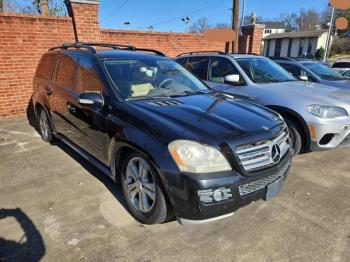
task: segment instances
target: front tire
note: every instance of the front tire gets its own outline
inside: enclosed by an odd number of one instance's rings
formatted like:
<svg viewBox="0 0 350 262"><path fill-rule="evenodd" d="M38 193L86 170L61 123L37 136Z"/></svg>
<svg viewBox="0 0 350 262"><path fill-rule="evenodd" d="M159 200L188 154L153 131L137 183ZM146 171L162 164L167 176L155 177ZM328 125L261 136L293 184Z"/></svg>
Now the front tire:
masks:
<svg viewBox="0 0 350 262"><path fill-rule="evenodd" d="M288 119L285 119L285 121L288 127L290 138L292 143L292 147L294 151L294 154L292 155L297 155L301 153L302 147L302 134L298 126Z"/></svg>
<svg viewBox="0 0 350 262"><path fill-rule="evenodd" d="M152 166L150 162L141 155L136 153L131 153L125 158L122 170L122 174L121 181L123 194L128 208L131 214L140 222L144 224L157 224L166 221L169 209L159 176L156 171Z"/></svg>
<svg viewBox="0 0 350 262"><path fill-rule="evenodd" d="M50 120L49 117L44 109L40 108L39 111L38 117L40 134L43 141L50 143L52 142L54 138Z"/></svg>

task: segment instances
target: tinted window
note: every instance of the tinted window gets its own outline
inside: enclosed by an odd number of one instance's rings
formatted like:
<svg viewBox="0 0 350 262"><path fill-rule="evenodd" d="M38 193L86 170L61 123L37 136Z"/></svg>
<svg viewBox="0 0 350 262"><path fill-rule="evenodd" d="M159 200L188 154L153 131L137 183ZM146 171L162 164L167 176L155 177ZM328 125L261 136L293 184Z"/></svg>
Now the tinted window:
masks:
<svg viewBox="0 0 350 262"><path fill-rule="evenodd" d="M350 71L348 71L344 73L344 75L346 78L350 78Z"/></svg>
<svg viewBox="0 0 350 262"><path fill-rule="evenodd" d="M245 72L252 81L256 83L267 83L278 82L295 81L296 79L280 66L271 60L262 58L239 58L235 60L238 61L237 62Z"/></svg>
<svg viewBox="0 0 350 262"><path fill-rule="evenodd" d="M176 59L176 63L177 62L183 66L185 67L186 66L187 58L178 58L180 59Z"/></svg>
<svg viewBox="0 0 350 262"><path fill-rule="evenodd" d="M193 57L188 59L186 67L187 67L187 69L199 78L205 80L207 79L208 61L209 59L206 57Z"/></svg>
<svg viewBox="0 0 350 262"><path fill-rule="evenodd" d="M164 96L185 96L192 93L203 92L208 92L206 86L180 65L172 60L155 57L150 58L109 60L104 63L108 75L122 98L127 99L146 98Z"/></svg>
<svg viewBox="0 0 350 262"><path fill-rule="evenodd" d="M52 74L54 66L55 66L56 58L56 53L51 52L43 55L39 63L36 73L37 76L40 77L47 79L51 79Z"/></svg>
<svg viewBox="0 0 350 262"><path fill-rule="evenodd" d="M318 63L304 63L302 64L315 74L322 78L322 79L329 80L340 80L345 78L340 74L336 72L330 68L322 64Z"/></svg>
<svg viewBox="0 0 350 262"><path fill-rule="evenodd" d="M332 67L335 68L350 68L350 62L338 62L334 63Z"/></svg>
<svg viewBox="0 0 350 262"><path fill-rule="evenodd" d="M236 67L232 64L232 62L227 59L219 57L213 57L211 59L209 73L209 80L215 82L220 83L224 83L224 77L228 75L232 75L235 74L240 75L240 79L243 83L243 80L239 72Z"/></svg>
<svg viewBox="0 0 350 262"><path fill-rule="evenodd" d="M103 88L103 86L101 82L93 64L89 60L80 58L78 61L77 70L76 86L76 90L78 93L89 92L102 92Z"/></svg>
<svg viewBox="0 0 350 262"><path fill-rule="evenodd" d="M60 59L58 67L56 79L56 83L61 86L70 89L74 89L75 71L75 61L71 58L67 56L62 56Z"/></svg>
<svg viewBox="0 0 350 262"><path fill-rule="evenodd" d="M307 76L309 80L315 82L316 80L311 74L299 67L295 65L291 64L280 64L281 66L289 72L295 77L298 79L300 79L301 76Z"/></svg>

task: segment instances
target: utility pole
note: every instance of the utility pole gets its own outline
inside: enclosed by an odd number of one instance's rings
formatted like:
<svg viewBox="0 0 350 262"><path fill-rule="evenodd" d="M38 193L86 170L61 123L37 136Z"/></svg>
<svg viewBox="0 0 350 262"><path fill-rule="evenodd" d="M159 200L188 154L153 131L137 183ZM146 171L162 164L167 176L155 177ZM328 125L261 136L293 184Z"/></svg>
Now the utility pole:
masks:
<svg viewBox="0 0 350 262"><path fill-rule="evenodd" d="M332 11L331 20L329 24L328 34L327 35L326 46L324 54L323 61L326 61L330 47L331 38L331 34L334 21L335 8L333 6Z"/></svg>
<svg viewBox="0 0 350 262"><path fill-rule="evenodd" d="M3 11L3 3L4 5L3 0L0 0L0 13L4 12Z"/></svg>
<svg viewBox="0 0 350 262"><path fill-rule="evenodd" d="M41 15L46 16L48 15L48 0L39 0L40 12Z"/></svg>
<svg viewBox="0 0 350 262"><path fill-rule="evenodd" d="M231 27L236 33L236 37L235 41L232 42L232 53L237 53L238 51L238 46L239 28L239 0L233 0L232 14L232 18Z"/></svg>

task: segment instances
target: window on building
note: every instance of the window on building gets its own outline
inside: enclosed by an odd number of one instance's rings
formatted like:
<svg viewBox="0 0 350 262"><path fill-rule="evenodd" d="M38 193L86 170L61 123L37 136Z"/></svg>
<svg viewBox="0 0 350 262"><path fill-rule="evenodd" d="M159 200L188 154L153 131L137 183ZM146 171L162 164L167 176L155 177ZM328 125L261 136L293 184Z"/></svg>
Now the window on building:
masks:
<svg viewBox="0 0 350 262"><path fill-rule="evenodd" d="M74 89L75 71L75 62L71 57L67 56L62 56L60 59L58 67L56 79L56 83L61 86L68 89Z"/></svg>
<svg viewBox="0 0 350 262"><path fill-rule="evenodd" d="M272 29L265 29L264 33L265 31L265 34L271 34L272 33Z"/></svg>

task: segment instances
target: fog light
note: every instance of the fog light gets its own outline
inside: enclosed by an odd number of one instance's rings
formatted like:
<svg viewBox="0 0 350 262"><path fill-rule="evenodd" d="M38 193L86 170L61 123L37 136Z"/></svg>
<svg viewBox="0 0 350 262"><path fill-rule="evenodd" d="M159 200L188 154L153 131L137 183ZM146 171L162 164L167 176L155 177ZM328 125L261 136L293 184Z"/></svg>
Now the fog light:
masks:
<svg viewBox="0 0 350 262"><path fill-rule="evenodd" d="M198 195L200 199L201 202L206 203L220 202L221 201L227 200L232 197L231 189L230 188L222 187L217 189L212 189L198 190Z"/></svg>
<svg viewBox="0 0 350 262"><path fill-rule="evenodd" d="M213 197L216 202L222 201L224 197L224 193L220 190L215 190L213 194Z"/></svg>

